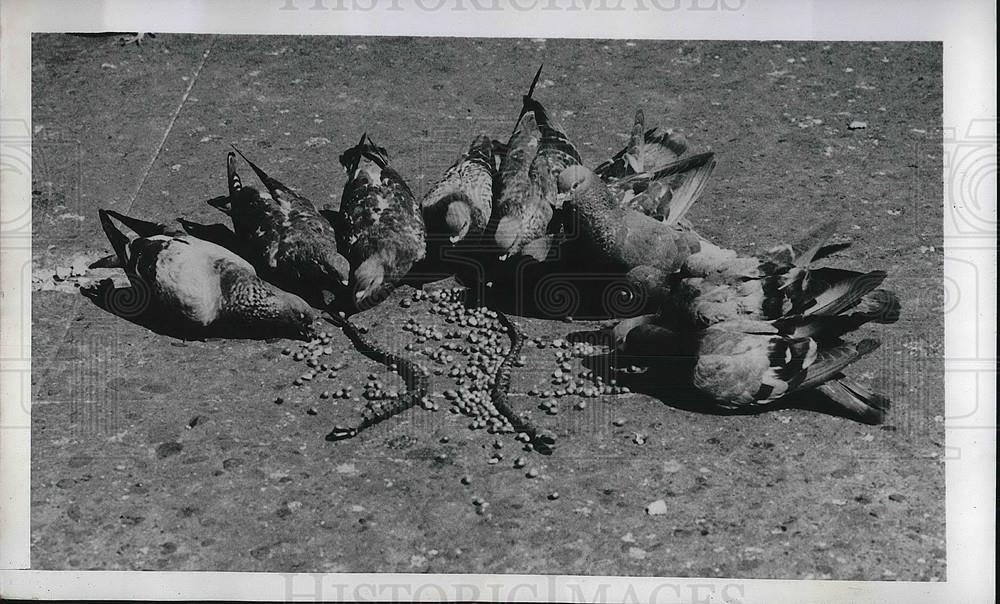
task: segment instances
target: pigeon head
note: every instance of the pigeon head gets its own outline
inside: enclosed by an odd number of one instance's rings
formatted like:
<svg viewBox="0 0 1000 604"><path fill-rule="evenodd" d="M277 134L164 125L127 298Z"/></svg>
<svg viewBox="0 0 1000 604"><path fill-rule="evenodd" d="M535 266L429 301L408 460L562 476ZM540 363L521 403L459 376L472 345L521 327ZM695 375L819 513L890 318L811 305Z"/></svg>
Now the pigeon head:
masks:
<svg viewBox="0 0 1000 604"><path fill-rule="evenodd" d="M356 303L360 304L374 294L384 282L385 276L385 266L382 259L378 255L367 259L358 266L354 273L354 287Z"/></svg>
<svg viewBox="0 0 1000 604"><path fill-rule="evenodd" d="M350 268L350 264L346 258L334 250L328 250L325 256L324 262L327 275L338 282L339 285L347 286L349 282Z"/></svg>
<svg viewBox="0 0 1000 604"><path fill-rule="evenodd" d="M471 221L471 216L468 204L458 201L451 202L447 209L445 219L450 234L449 239L453 244L465 238L470 227Z"/></svg>
<svg viewBox="0 0 1000 604"><path fill-rule="evenodd" d="M621 321L612 328L612 332L615 348L618 352L624 352L628 334L635 325L627 321Z"/></svg>
<svg viewBox="0 0 1000 604"><path fill-rule="evenodd" d="M643 321L633 325L624 334L619 346L625 353L631 356L644 357L651 360L663 360L667 358L679 358L682 354L682 339L673 331L647 321ZM615 331L616 343L620 332Z"/></svg>
<svg viewBox="0 0 1000 604"><path fill-rule="evenodd" d="M264 312L268 323L276 331L282 333L292 333L303 339L308 339L314 333L313 324L316 318L315 310L301 298L292 294L282 292L282 296L273 298L271 303Z"/></svg>
<svg viewBox="0 0 1000 604"><path fill-rule="evenodd" d="M635 290L636 295L649 300L653 300L659 302L664 300L670 291L668 281L668 274L661 269L647 265L641 265L634 268L627 273L627 278L631 288Z"/></svg>
<svg viewBox="0 0 1000 604"><path fill-rule="evenodd" d="M586 208L588 212L607 213L620 211L620 207L616 199L602 180L590 170L580 164L568 167L561 172L558 178L558 189L560 198L566 199L579 208Z"/></svg>
<svg viewBox="0 0 1000 604"><path fill-rule="evenodd" d="M494 237L496 243L503 252L502 260L516 251L515 247L518 241L522 226L522 222L520 218L513 216L505 216L499 222Z"/></svg>
<svg viewBox="0 0 1000 604"><path fill-rule="evenodd" d="M596 176L588 169L580 164L568 167L561 172L558 179L558 191L561 193L570 193L587 189L591 186L592 181L596 180Z"/></svg>

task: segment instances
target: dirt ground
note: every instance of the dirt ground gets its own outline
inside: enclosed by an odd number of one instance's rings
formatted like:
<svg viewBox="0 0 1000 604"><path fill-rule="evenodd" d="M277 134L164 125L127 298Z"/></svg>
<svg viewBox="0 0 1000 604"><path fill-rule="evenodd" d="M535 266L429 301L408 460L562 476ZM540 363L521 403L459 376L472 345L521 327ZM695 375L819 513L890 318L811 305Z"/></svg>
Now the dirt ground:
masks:
<svg viewBox="0 0 1000 604"><path fill-rule="evenodd" d="M39 35L33 42L32 567L38 569L110 569L577 574L929 581L945 579L941 151L941 46L934 44L744 43L167 36L120 48L113 37ZM747 253L793 239L819 220L841 217L840 238L854 243L831 261L850 268L886 270L905 307L901 322L862 333L883 339L883 347L854 368L853 374L895 401L887 424L876 428L814 411L786 410L750 416L721 416L678 408L678 402L634 394L591 399L581 411L570 396L557 415L546 415L526 392L557 368L552 348L526 347L527 367L514 369L514 404L560 436L555 455L523 454L514 438L470 430L463 415L414 409L347 442L325 442L330 427L359 417L351 400L319 398L319 391L361 386L370 372L385 373L336 332L331 358L347 362L339 377L291 386L305 368L281 353L294 343L239 340L178 341L107 313L80 294L76 286L106 275L84 269L88 261L112 252L96 220L99 206L165 222L179 216L210 223L224 218L203 202L225 192L224 159L233 141L266 169L321 204L337 205L344 181L336 156L366 131L390 153L419 196L479 130L505 139L530 78L543 60L546 65L536 97L555 111L591 166L624 145L635 108L644 108L648 122L681 129L695 150L718 153L716 174L691 216L700 232ZM381 341L403 345L405 318L440 324L424 301L402 310L405 291L358 318ZM598 323L518 318L528 335L549 341ZM646 515L646 504L663 499L667 514ZM454 387L446 377L434 377L433 391Z"/></svg>

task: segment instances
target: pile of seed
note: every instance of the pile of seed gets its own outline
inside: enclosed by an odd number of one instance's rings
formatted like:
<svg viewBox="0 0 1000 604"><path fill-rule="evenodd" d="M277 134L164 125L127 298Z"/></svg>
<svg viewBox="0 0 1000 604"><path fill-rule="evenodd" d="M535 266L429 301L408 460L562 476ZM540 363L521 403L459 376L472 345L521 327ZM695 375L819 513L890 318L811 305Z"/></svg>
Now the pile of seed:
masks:
<svg viewBox="0 0 1000 604"><path fill-rule="evenodd" d="M412 297L414 301L426 299L430 302L430 314L441 316L446 324L454 327L443 332L435 327L424 327L414 318L409 318L403 328L416 336L415 343L409 350L416 350L434 363L433 374L452 379L456 387L435 393L433 397L443 397L450 405L449 412L470 417L469 429L485 429L490 433L511 433L513 429L509 422L493 405L490 392L495 383L496 372L510 350L506 329L498 320L496 312L482 307L469 309L463 302L466 290L459 288L437 290L430 292L416 291ZM418 345L438 342L437 346Z"/></svg>
<svg viewBox="0 0 1000 604"><path fill-rule="evenodd" d="M307 342L300 344L298 350L294 351L287 347L282 350L282 354L297 362L302 362L308 367L307 371L293 380L292 385L299 387L303 386L307 383L324 377L331 380L339 379L339 372L348 366L344 360L324 362L324 357L332 355L334 351L330 345L333 338L329 332L322 331ZM336 390L323 390L318 397L322 399L352 399L357 404L361 400L353 394L354 386L347 386Z"/></svg>
<svg viewBox="0 0 1000 604"><path fill-rule="evenodd" d="M455 288L428 291L417 290L399 302L401 307L410 308L417 302L428 302L428 313L441 317L445 326L422 324L415 315L407 318L401 329L414 337L404 346L405 351L425 358L431 369L418 365L425 376L429 373L451 380L455 386L421 397L420 404L425 410L438 411L447 403L449 412L470 418L468 427L473 430L484 429L493 435L516 432L509 420L494 406L491 395L499 368L510 351L510 339L507 329L494 310L468 307L464 303L466 289ZM617 384L615 378L587 369L574 371L574 361L602 352L605 348L586 343L572 343L559 337L548 342L540 337L526 340L527 345L553 351L555 367L545 382L528 389L527 394L542 399L539 408L551 416L559 413L558 399L569 396L585 399L628 393L628 388ZM326 357L333 354L333 335L324 331L294 351L288 347L281 352L293 360L304 363L308 370L292 382L299 387L323 377L338 379L339 371L348 365L343 361L327 362ZM385 376L373 372L368 375L359 395L349 386L319 392L319 399L351 399L360 413L367 416L386 408L405 393L383 381ZM515 438L531 450L531 437L519 432ZM511 361L514 367L523 367L527 362L523 355ZM498 451L487 463L496 464L504 458ZM578 410L586 409L587 402L579 399L574 407ZM393 364L387 369L398 374L398 368ZM367 328L358 326L359 333L367 333Z"/></svg>
<svg viewBox="0 0 1000 604"><path fill-rule="evenodd" d="M631 390L627 387L618 385L616 379L587 369L574 373L572 360L589 357L602 351L602 347L584 343L572 343L560 338L547 342L538 337L528 342L539 349L552 348L556 367L549 377L548 383L535 385L527 391L528 395L543 399L538 408L550 415L559 414L558 400L552 400L574 395L581 398L595 398L599 396L626 394ZM586 401L581 400L574 406L578 410L586 409Z"/></svg>
<svg viewBox="0 0 1000 604"><path fill-rule="evenodd" d="M301 343L298 350L293 351L290 347L283 349L282 353L295 361L304 363L308 368L306 372L293 380L293 386L302 387L307 383L324 378L335 380L339 378L339 372L349 365L343 360L327 363L323 358L334 353L332 345L333 335L323 330L307 342ZM378 412L390 401L396 400L400 395L399 391L384 384L377 373L370 373L360 396L355 394L353 385L348 385L341 388L323 390L317 395L321 399L350 399L356 405L356 410L365 416ZM367 333L367 328L358 326L358 332ZM308 412L311 416L317 413L311 407ZM396 371L397 367L393 366L389 370Z"/></svg>

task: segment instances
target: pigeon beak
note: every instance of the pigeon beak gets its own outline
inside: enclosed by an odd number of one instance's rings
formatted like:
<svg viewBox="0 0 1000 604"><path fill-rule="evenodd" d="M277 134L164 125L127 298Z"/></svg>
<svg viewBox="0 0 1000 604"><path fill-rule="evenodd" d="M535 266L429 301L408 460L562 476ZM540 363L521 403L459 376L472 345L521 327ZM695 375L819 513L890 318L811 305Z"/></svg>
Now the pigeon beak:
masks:
<svg viewBox="0 0 1000 604"><path fill-rule="evenodd" d="M505 253L501 255L500 254L499 259L501 261L505 261L510 257L510 253Z"/></svg>
<svg viewBox="0 0 1000 604"><path fill-rule="evenodd" d="M342 279L341 281L342 285L346 287L347 286L349 285L349 280L347 279Z"/></svg>
<svg viewBox="0 0 1000 604"><path fill-rule="evenodd" d="M457 235L453 235L448 237L449 241L453 244L456 244L460 239L461 241L461 236Z"/></svg>

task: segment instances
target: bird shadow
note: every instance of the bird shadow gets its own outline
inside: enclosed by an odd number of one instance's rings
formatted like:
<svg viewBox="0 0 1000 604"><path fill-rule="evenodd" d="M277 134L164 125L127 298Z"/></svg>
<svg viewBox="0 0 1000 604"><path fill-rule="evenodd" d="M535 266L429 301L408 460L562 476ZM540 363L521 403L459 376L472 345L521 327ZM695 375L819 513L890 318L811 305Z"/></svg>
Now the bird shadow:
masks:
<svg viewBox="0 0 1000 604"><path fill-rule="evenodd" d="M197 238L213 243L222 247L237 255L243 257L242 248L234 231L228 226L222 223L205 224L178 217L178 221L187 233ZM208 201L209 204L219 199L228 199L220 197Z"/></svg>
<svg viewBox="0 0 1000 604"><path fill-rule="evenodd" d="M615 351L613 337L610 329L572 331L566 339L571 342L581 342L607 347L612 351L588 356L582 359L583 366L608 382L613 379L617 385L627 387L630 391L653 397L672 408L704 415L727 416L748 416L789 409L804 410L842 418L869 425L877 423L851 412L815 389L792 393L770 404L731 408L721 406L713 399L692 386L690 378L695 359L680 357L673 358L630 356Z"/></svg>
<svg viewBox="0 0 1000 604"><path fill-rule="evenodd" d="M259 340L270 342L287 339L286 335L256 325L253 329L242 329L238 326L226 326L194 327L187 323L173 319L159 309L153 302L147 286L135 282L125 287L117 287L112 279L108 278L80 288L81 295L88 299L101 310L160 335L186 341L212 341L228 339Z"/></svg>
<svg viewBox="0 0 1000 604"><path fill-rule="evenodd" d="M428 280L454 276L457 282L472 291L475 304L516 316L554 320L576 319L581 320L596 320L631 317L649 310L651 304L644 292L633 286L620 271L601 270L566 258L539 260L527 255L515 256L501 262L496 248L480 241L455 244L429 239L426 258L410 272Z"/></svg>
<svg viewBox="0 0 1000 604"><path fill-rule="evenodd" d="M167 318L153 309L147 288L133 285L118 288L112 279L108 278L80 288L81 295L88 299L97 307L108 313L158 334L182 340L205 340L207 336Z"/></svg>

